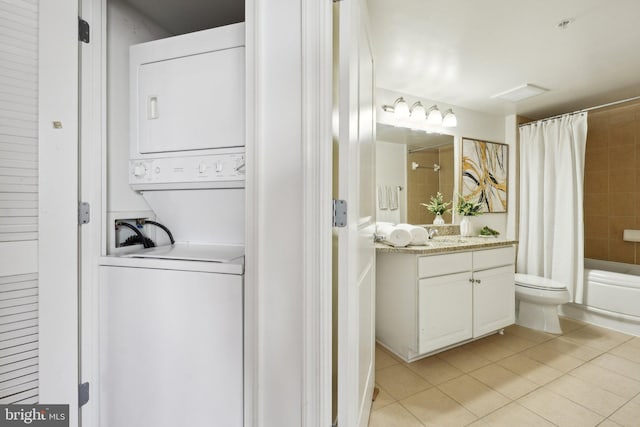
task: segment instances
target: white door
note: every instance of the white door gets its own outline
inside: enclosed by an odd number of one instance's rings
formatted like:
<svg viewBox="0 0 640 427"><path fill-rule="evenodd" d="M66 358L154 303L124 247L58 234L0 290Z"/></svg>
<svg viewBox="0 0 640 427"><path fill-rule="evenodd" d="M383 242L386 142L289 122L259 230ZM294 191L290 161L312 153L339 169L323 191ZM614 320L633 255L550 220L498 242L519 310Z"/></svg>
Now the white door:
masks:
<svg viewBox="0 0 640 427"><path fill-rule="evenodd" d="M73 0L39 1L39 109L39 177L38 224L39 238L38 255L39 277L39 369L39 403L69 404L71 426L77 426L78 401L78 165L78 0Z"/></svg>
<svg viewBox="0 0 640 427"><path fill-rule="evenodd" d="M347 225L339 231L338 242L338 425L342 427L351 426L367 426L374 384L375 294L375 250L373 240L375 225L374 187L375 183L375 131L373 61L366 24L367 18L365 1L359 0L348 0L339 3L339 47L338 106L339 112L338 153L338 190L339 198L347 201L348 209Z"/></svg>

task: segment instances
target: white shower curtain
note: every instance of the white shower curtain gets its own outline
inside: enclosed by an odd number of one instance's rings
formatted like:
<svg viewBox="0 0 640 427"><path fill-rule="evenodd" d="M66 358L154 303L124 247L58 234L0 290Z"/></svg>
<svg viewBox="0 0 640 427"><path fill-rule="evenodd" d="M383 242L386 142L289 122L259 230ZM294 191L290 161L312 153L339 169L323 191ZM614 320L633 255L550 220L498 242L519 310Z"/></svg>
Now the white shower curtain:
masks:
<svg viewBox="0 0 640 427"><path fill-rule="evenodd" d="M517 268L518 272L551 278L567 285L574 302L581 303L583 298L584 246L583 196L584 168L587 127L587 113L579 113L520 127L520 200L519 239Z"/></svg>

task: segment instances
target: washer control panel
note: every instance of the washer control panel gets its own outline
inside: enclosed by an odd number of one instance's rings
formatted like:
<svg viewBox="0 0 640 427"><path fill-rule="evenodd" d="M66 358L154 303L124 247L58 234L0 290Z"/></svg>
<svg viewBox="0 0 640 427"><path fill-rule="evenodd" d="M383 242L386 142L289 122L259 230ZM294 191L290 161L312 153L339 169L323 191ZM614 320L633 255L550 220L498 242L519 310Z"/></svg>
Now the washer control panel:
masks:
<svg viewBox="0 0 640 427"><path fill-rule="evenodd" d="M199 156L188 156L139 160L131 160L129 166L129 183L135 190L144 190L182 188L192 188L243 187L245 178L245 155L241 153Z"/></svg>

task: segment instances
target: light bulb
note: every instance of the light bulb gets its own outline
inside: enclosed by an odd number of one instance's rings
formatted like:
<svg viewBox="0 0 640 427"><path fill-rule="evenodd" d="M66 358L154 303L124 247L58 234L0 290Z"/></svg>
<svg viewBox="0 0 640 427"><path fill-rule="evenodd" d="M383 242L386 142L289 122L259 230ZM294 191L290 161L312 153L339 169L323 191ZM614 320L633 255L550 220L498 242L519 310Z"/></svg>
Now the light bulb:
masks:
<svg viewBox="0 0 640 427"><path fill-rule="evenodd" d="M435 104L428 110L427 115L427 124L437 126L441 125L442 121L442 115L440 111Z"/></svg>
<svg viewBox="0 0 640 427"><path fill-rule="evenodd" d="M455 114L453 113L452 109L448 109L445 113L444 117L442 121L442 126L451 128L452 127L457 127L457 118Z"/></svg>
<svg viewBox="0 0 640 427"><path fill-rule="evenodd" d="M426 110L424 106L423 106L419 100L412 105L410 112L412 121L413 120L419 121L427 119L426 118Z"/></svg>
<svg viewBox="0 0 640 427"><path fill-rule="evenodd" d="M394 115L398 118L407 118L410 116L410 112L409 107L407 103L403 98L404 97L399 97L394 103Z"/></svg>

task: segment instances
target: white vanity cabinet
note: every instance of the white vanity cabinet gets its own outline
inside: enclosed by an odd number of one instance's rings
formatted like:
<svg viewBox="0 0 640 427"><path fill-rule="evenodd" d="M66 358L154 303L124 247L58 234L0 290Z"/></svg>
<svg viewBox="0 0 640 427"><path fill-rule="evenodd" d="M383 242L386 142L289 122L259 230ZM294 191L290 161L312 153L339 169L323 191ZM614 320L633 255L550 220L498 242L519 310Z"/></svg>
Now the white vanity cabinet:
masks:
<svg viewBox="0 0 640 427"><path fill-rule="evenodd" d="M422 256L409 253L379 253L377 259L376 339L408 362L437 351L502 329L515 322L515 290L514 286L515 256L514 247L510 246Z"/></svg>

